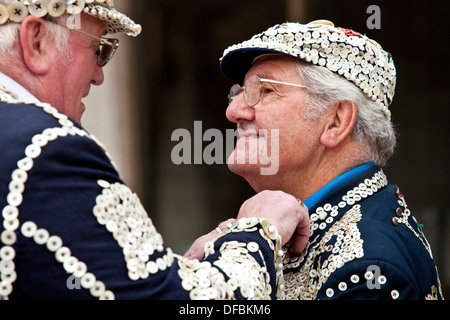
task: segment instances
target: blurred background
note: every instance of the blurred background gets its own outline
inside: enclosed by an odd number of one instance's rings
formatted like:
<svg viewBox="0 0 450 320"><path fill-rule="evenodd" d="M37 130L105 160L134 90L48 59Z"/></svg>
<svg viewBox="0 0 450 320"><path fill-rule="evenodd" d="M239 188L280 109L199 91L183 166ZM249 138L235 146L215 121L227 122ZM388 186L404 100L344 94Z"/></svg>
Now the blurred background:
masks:
<svg viewBox="0 0 450 320"><path fill-rule="evenodd" d="M202 133L211 128L224 130L236 128L224 118L228 92L231 84L219 71L219 58L228 46L246 40L276 24L288 21L307 22L318 19L329 19L339 26L355 30L374 39L393 55L398 73L396 95L390 109L399 134L397 151L385 169L389 182L399 186L417 220L425 226L423 230L432 246L434 258L439 270L445 298L450 295L450 172L449 168L450 144L450 85L448 53L448 15L450 11L450 0L419 1L311 0L115 0L115 6L143 26L143 31L137 39L120 35L121 45L112 63L104 69L106 80L101 87L93 88L86 101L87 111L83 119L85 128L100 139L114 159L124 180L139 196L143 204L165 241L175 252L183 254L195 239L213 229L219 222L236 215L242 202L255 194L244 179L229 172L225 164L188 164L174 165L171 159L171 151L178 141L170 141L173 130L183 128L194 134L194 121L201 121ZM366 13L369 5L377 5L381 12L379 29L369 29L367 22L374 12ZM203 141L202 150L211 143Z"/></svg>

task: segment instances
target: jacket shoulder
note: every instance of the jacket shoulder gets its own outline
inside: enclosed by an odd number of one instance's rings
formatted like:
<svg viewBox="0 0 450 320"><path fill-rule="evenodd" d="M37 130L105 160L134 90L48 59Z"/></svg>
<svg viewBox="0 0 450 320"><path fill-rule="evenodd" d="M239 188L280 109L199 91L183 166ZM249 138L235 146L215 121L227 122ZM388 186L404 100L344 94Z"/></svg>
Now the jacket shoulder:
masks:
<svg viewBox="0 0 450 320"><path fill-rule="evenodd" d="M58 116L62 119L68 119L68 117L60 113L53 107L47 104L42 104L39 106L35 104L16 104L0 102L0 111L1 115L0 120L1 125L0 128L2 134L7 134L19 130L22 132L28 132L31 134L40 130L41 131L47 127L53 127L58 125Z"/></svg>

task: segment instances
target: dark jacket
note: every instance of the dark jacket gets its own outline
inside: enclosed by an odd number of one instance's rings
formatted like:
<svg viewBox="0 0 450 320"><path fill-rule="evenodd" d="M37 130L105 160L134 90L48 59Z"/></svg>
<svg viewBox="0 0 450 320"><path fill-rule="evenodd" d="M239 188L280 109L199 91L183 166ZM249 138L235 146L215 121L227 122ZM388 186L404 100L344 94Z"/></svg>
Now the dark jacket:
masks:
<svg viewBox="0 0 450 320"><path fill-rule="evenodd" d="M286 296L287 299L406 299L442 299L442 294L437 269L433 261L430 247L421 229L409 209L403 196L395 185L388 184L386 176L380 168L373 167L330 193L320 203L309 210L311 219L311 238L302 256L294 255L289 252L284 256Z"/></svg>
<svg viewBox="0 0 450 320"><path fill-rule="evenodd" d="M167 248L137 196L122 181L112 162L99 142L82 128L47 104L33 105L0 103L0 209L2 213L0 228L0 265L1 283L0 298L15 299L188 299L275 298L277 289L275 263L276 242L265 236L268 226L259 221L249 221L248 225L234 225L223 233L208 250L208 255L202 262L185 260Z"/></svg>

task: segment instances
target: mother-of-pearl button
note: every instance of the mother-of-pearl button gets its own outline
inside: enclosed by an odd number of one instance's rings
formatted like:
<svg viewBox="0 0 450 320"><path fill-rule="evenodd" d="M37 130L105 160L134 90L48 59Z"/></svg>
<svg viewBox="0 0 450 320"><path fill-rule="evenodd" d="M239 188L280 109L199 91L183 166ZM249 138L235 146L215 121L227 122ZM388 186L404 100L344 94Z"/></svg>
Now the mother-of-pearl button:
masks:
<svg viewBox="0 0 450 320"><path fill-rule="evenodd" d="M14 1L9 4L7 8L9 13L9 18L11 21L19 23L23 21L28 14L28 9L26 5L18 1Z"/></svg>
<svg viewBox="0 0 450 320"><path fill-rule="evenodd" d="M41 17L45 16L48 12L47 11L46 5L41 0L37 0L28 6L29 13L37 17Z"/></svg>

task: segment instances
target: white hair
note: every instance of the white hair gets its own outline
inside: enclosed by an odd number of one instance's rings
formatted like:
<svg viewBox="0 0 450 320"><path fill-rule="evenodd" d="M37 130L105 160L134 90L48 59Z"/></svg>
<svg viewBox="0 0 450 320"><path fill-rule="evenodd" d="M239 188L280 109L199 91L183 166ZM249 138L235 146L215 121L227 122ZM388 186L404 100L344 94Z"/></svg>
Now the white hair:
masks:
<svg viewBox="0 0 450 320"><path fill-rule="evenodd" d="M10 53L16 41L18 40L20 28L20 24L10 22L0 27L0 52L2 55Z"/></svg>
<svg viewBox="0 0 450 320"><path fill-rule="evenodd" d="M308 63L298 62L298 72L306 87L307 93L305 104L310 108L305 116L312 120L316 120L321 117L331 104L341 101L352 101L356 103L357 107L357 119L352 132L352 137L361 145L362 149L358 155L354 155L361 161L371 161L380 166L384 166L392 155L393 155L397 139L394 127L392 123L377 104L364 95L362 91L352 83L344 78L323 67L310 64Z"/></svg>
<svg viewBox="0 0 450 320"><path fill-rule="evenodd" d="M0 27L0 53L2 56L11 54L13 50L14 45L19 39L20 28L21 24L12 22L9 22L4 25ZM52 37L58 50L62 53L66 55L70 56L70 49L68 44L69 34L69 30L60 26L56 23L47 20L46 23L47 27L46 31L49 36Z"/></svg>

